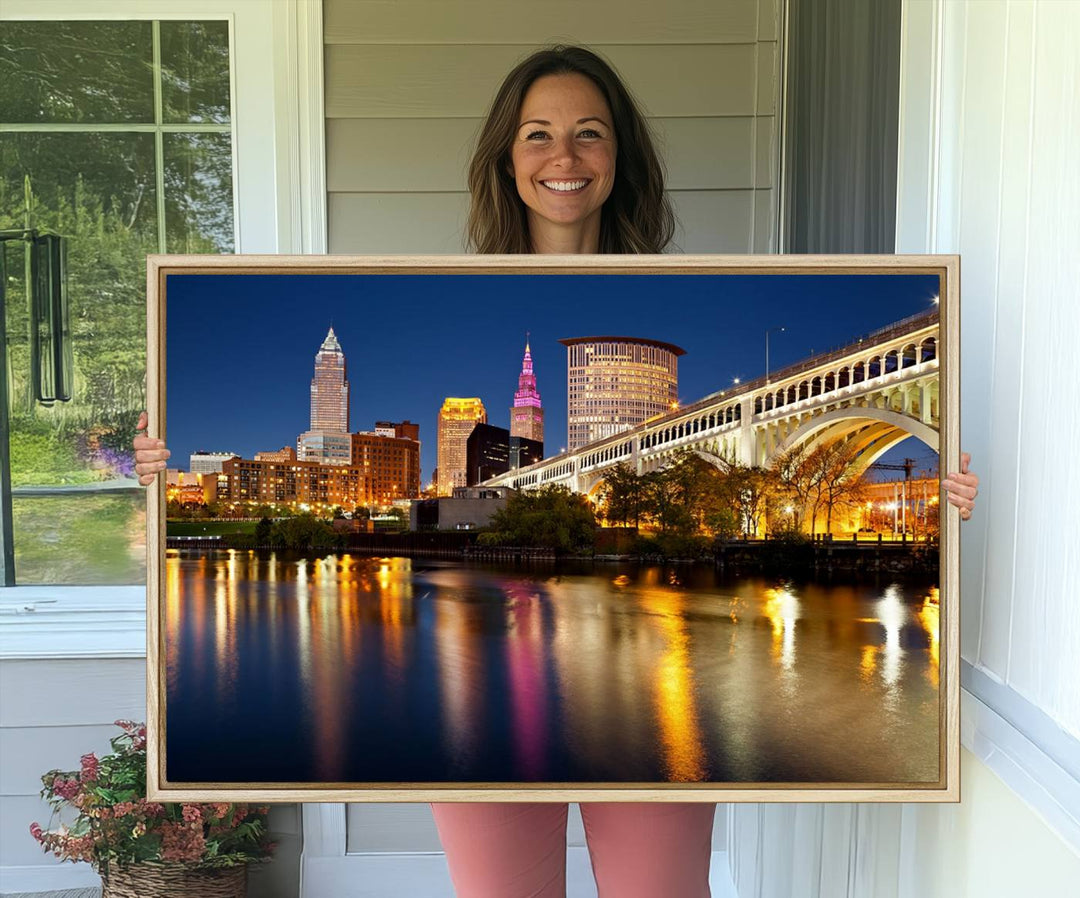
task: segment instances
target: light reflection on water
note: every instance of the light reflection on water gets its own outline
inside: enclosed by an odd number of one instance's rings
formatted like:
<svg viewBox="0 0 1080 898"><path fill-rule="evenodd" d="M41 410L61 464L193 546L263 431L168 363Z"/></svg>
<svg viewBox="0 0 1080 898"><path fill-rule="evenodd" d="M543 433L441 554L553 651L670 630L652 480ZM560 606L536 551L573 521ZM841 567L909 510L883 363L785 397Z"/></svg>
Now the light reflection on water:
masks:
<svg viewBox="0 0 1080 898"><path fill-rule="evenodd" d="M657 782L912 782L937 780L939 623L936 589L889 582L824 585L749 578L725 579L709 568L596 568L597 572L501 569L344 554L315 559L235 551L198 553L186 551L166 554L168 776L175 781L312 782Z"/></svg>

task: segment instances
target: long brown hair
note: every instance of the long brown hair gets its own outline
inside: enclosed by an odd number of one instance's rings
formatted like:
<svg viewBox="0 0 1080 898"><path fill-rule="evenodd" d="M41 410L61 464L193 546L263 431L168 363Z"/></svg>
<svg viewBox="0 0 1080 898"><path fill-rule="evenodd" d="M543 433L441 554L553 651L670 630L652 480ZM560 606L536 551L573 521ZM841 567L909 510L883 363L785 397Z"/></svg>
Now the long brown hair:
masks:
<svg viewBox="0 0 1080 898"><path fill-rule="evenodd" d="M663 186L665 176L645 119L632 96L610 65L593 52L580 46L556 46L535 52L510 71L498 91L482 128L467 175L471 199L467 229L468 247L479 253L532 253L526 213L510 171L510 151L524 97L535 80L551 74L579 74L589 78L600 89L612 114L617 146L614 183L609 197L602 208L599 253L662 253L674 234L674 217Z"/></svg>

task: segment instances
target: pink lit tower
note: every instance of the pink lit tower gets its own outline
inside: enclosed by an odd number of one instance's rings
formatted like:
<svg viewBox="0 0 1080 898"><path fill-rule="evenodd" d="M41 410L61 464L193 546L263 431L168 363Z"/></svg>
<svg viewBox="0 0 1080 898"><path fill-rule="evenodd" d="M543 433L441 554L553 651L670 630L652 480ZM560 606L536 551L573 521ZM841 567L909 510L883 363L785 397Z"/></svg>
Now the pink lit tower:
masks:
<svg viewBox="0 0 1080 898"><path fill-rule="evenodd" d="M540 395L537 388L530 348L527 335L526 345L523 359L522 370L519 376L518 388L514 396L514 403L510 410L511 420L510 437L521 437L542 443L544 438L543 433L544 429L543 425L544 415Z"/></svg>

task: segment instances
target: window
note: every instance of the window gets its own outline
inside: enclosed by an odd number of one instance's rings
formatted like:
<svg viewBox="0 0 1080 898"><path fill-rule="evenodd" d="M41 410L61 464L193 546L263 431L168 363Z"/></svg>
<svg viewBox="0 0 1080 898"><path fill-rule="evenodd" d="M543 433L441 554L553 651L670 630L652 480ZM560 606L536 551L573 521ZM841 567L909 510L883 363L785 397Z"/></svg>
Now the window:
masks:
<svg viewBox="0 0 1080 898"><path fill-rule="evenodd" d="M144 495L133 476L130 442L138 412L145 404L145 255L150 252L231 252L235 246L229 28L226 21L4 21L0 50L0 231L38 230L65 236L74 391L70 401L44 405L30 396L30 347L22 239L6 239L5 326L9 368L13 529L17 583L134 584L145 580Z"/></svg>

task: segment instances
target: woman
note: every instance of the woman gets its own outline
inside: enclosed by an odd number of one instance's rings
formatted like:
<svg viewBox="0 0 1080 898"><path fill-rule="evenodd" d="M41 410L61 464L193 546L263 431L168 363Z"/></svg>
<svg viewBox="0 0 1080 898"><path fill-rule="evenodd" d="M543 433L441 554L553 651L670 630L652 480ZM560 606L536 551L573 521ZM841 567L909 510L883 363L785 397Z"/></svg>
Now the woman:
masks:
<svg viewBox="0 0 1080 898"><path fill-rule="evenodd" d="M663 175L644 117L614 71L599 57L584 48L560 47L537 52L516 67L501 85L484 124L467 178L472 200L467 230L470 248L480 253L659 253L669 246L674 230L674 218L663 188ZM456 889L461 898L560 898L565 895L566 803L447 803L431 805ZM654 898L658 896L707 897L714 803L582 803L581 810L600 898ZM162 441L136 437L136 469L141 483L149 484L164 467L168 452ZM970 517L978 483L963 456L963 472L942 482L964 519Z"/></svg>

